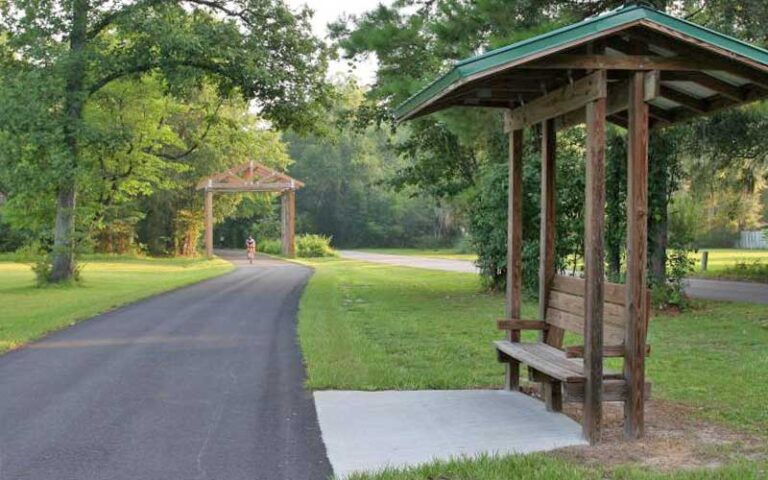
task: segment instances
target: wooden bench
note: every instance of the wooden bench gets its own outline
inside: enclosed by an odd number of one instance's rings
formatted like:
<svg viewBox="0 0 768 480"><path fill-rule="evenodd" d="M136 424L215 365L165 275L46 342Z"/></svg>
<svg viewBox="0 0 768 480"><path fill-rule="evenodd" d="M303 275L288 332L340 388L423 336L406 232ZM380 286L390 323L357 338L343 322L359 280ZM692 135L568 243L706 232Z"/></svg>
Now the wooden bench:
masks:
<svg viewBox="0 0 768 480"><path fill-rule="evenodd" d="M562 335L552 335L553 340L547 338L547 332L559 329L582 335L584 330L584 298L585 284L584 280L572 277L554 276L547 298L546 318L542 320L498 320L498 328L506 330L537 330L542 332L539 343L524 343L512 341L496 341L495 345L499 361L512 364L516 367L520 362L528 366L530 380L542 383L542 393L548 410L560 412L564 400L568 402L583 402L585 379L583 359L583 346L561 347ZM604 341L603 357L624 357L626 289L624 285L605 282L604 287L603 330ZM622 373L603 369L603 401L624 401L626 397L626 383ZM650 396L650 383L645 383L645 397Z"/></svg>

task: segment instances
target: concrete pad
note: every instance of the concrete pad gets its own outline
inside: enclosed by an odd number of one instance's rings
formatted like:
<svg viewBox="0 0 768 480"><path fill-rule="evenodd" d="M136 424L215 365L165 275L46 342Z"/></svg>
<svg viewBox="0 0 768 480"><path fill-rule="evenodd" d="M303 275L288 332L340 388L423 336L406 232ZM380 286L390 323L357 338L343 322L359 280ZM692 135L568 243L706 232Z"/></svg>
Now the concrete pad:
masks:
<svg viewBox="0 0 768 480"><path fill-rule="evenodd" d="M453 391L390 391L372 392L350 391L319 391L314 394L319 423L329 459L336 475L342 479L355 471L374 471L389 467L413 466L437 459L488 454L528 453L575 445L586 445L579 424L563 414L547 412L542 402L517 392L482 390L457 390Z"/></svg>

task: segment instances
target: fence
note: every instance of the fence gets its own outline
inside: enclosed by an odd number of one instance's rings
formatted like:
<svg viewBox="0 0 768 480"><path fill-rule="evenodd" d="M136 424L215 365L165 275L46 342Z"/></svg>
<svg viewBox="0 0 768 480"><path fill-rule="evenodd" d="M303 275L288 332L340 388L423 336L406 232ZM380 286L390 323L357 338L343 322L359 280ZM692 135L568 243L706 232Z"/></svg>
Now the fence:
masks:
<svg viewBox="0 0 768 480"><path fill-rule="evenodd" d="M738 248L749 249L768 249L768 239L763 231L740 231L740 238L738 244Z"/></svg>

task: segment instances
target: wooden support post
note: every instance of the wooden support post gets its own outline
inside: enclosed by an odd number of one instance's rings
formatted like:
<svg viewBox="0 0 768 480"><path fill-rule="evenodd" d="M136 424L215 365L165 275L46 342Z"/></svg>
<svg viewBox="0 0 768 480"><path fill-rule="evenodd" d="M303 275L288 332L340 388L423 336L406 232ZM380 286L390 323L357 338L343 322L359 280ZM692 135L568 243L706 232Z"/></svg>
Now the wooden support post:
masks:
<svg viewBox="0 0 768 480"><path fill-rule="evenodd" d="M204 213L205 217L204 221L205 225L205 246L207 258L213 258L213 191L205 190L205 211Z"/></svg>
<svg viewBox="0 0 768 480"><path fill-rule="evenodd" d="M523 130L519 129L511 132L509 136L509 172L507 242L507 265L505 315L507 319L520 318L521 308L522 273L522 172L523 150ZM519 362L512 361L506 364L506 375L505 388L509 390L517 390L519 386ZM509 330L507 340L512 341L520 341L520 332L516 330Z"/></svg>
<svg viewBox="0 0 768 480"><path fill-rule="evenodd" d="M282 251L283 255L290 258L295 256L295 190L286 190L281 196L282 238Z"/></svg>
<svg viewBox="0 0 768 480"><path fill-rule="evenodd" d="M556 201L555 173L556 163L556 131L554 119L548 119L542 123L541 170L541 181L540 242L539 291L539 319L546 319L546 313L548 304L549 292L555 273L555 245L556 225L555 221ZM548 344L557 347L561 346L563 338L563 329L552 326L551 328L542 332L542 340Z"/></svg>
<svg viewBox="0 0 768 480"><path fill-rule="evenodd" d="M625 402L624 423L625 437L632 439L640 438L643 434L644 424L645 344L648 314L646 301L647 289L646 278L647 240L648 121L649 113L648 106L644 101L643 72L634 72L630 78L627 183L627 239L626 310L627 320L626 325L624 374L627 386L627 398Z"/></svg>
<svg viewBox="0 0 768 480"><path fill-rule="evenodd" d="M561 412L563 405L562 382L555 380L546 381L541 384L543 398L544 398L546 409L553 412Z"/></svg>
<svg viewBox="0 0 768 480"><path fill-rule="evenodd" d="M584 366L586 379L584 408L583 429L586 438L593 444L600 441L602 412L603 351L604 254L605 179L605 140L606 98L600 98L587 105L586 114L587 126L585 214L585 281Z"/></svg>

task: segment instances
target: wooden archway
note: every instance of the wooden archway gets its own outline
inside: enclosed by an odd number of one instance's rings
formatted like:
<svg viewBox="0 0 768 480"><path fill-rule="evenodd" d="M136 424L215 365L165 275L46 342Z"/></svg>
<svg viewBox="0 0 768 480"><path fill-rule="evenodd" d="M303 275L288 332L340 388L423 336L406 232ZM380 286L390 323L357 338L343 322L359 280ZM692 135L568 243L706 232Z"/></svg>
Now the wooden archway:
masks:
<svg viewBox="0 0 768 480"><path fill-rule="evenodd" d="M216 173L199 181L196 189L205 191L205 242L206 254L209 258L213 256L213 193L259 192L280 193L281 197L282 253L289 258L295 256L295 191L304 186L304 183L259 163L249 161L222 172Z"/></svg>

